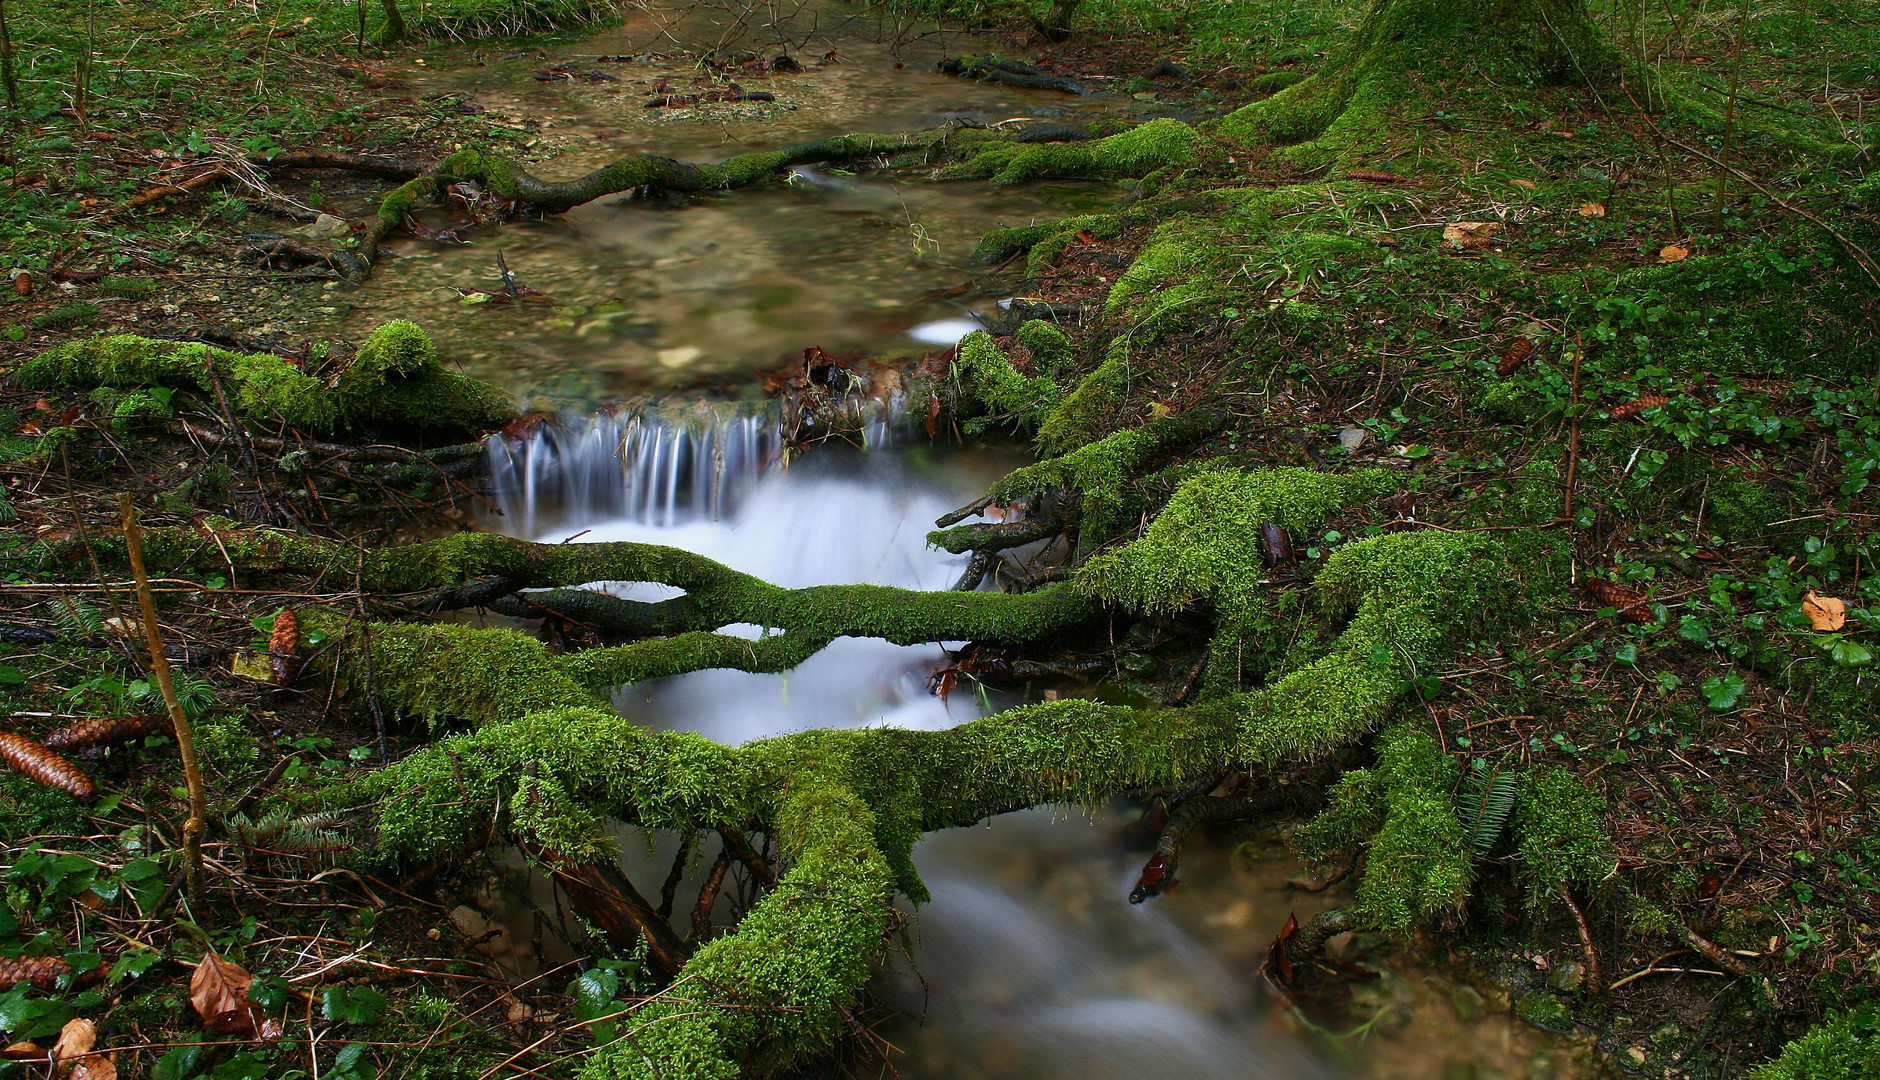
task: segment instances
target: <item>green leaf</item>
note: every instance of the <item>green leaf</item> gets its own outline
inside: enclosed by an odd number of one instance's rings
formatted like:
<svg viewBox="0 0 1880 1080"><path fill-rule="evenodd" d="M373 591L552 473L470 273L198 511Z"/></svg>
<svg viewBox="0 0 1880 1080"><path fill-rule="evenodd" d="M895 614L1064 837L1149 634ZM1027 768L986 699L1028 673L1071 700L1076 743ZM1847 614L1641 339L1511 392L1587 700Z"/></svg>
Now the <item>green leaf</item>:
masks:
<svg viewBox="0 0 1880 1080"><path fill-rule="evenodd" d="M1826 639L1818 643L1828 652L1831 660L1839 666L1848 667L1865 667L1871 665L1874 659L1872 651L1864 646L1836 634L1832 639Z"/></svg>
<svg viewBox="0 0 1880 1080"><path fill-rule="evenodd" d="M0 685L18 685L27 682L26 676L17 668L7 665L0 665Z"/></svg>
<svg viewBox="0 0 1880 1080"><path fill-rule="evenodd" d="M198 1045L184 1045L172 1048L159 1059L152 1071L153 1080L191 1080L197 1073L197 1069L205 1047Z"/></svg>
<svg viewBox="0 0 1880 1080"><path fill-rule="evenodd" d="M1710 708L1719 711L1726 711L1735 707L1746 689L1746 684L1740 677L1733 675L1710 678L1702 684L1701 691Z"/></svg>
<svg viewBox="0 0 1880 1080"><path fill-rule="evenodd" d="M128 953L120 957L111 967L107 981L113 985L126 978L136 979L163 957L162 953L154 949L144 949Z"/></svg>
<svg viewBox="0 0 1880 1080"><path fill-rule="evenodd" d="M382 994L368 987L329 987L323 993L323 1016L329 1020L363 1025L376 1023L383 1015L389 1000Z"/></svg>
<svg viewBox="0 0 1880 1080"><path fill-rule="evenodd" d="M215 1080L266 1080L270 1075L272 1068L271 1064L254 1054L244 1051L236 1054L227 1061L215 1067L209 1075Z"/></svg>
<svg viewBox="0 0 1880 1080"><path fill-rule="evenodd" d="M267 1011L275 1011L285 1005L287 1000L287 989L285 981L277 977L256 978L246 989L250 1000Z"/></svg>
<svg viewBox="0 0 1880 1080"><path fill-rule="evenodd" d="M570 983L568 989L569 995L575 999L572 1011L578 1020L590 1020L607 1014L618 989L619 979L615 972L596 969L585 972Z"/></svg>

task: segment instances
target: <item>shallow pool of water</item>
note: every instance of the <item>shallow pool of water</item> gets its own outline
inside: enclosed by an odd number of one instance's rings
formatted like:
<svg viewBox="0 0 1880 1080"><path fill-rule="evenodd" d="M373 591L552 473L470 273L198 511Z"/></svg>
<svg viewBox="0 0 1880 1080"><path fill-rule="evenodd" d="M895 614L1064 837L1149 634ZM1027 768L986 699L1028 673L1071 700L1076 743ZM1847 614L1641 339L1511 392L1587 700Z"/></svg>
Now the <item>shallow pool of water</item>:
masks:
<svg viewBox="0 0 1880 1080"><path fill-rule="evenodd" d="M850 175L836 169L802 168L783 183L690 199L607 197L552 217L464 233L465 244L401 237L344 318L343 332L359 336L391 316L420 318L462 370L523 393L597 402L637 392L703 388L748 393L758 376L816 345L836 355L915 353L952 342L909 330L990 309L1002 287L970 259L975 244L988 229L1053 220L1109 205L1121 192L1108 182L1061 183L995 190L980 182L928 183L920 173ZM1097 118L1129 108L1128 99L992 87L937 74L932 62L957 43L930 37L883 41L880 24L851 20L794 40L805 70L790 74L737 74L739 87L774 94L776 102L669 109L644 106L662 84L697 90L697 65L644 16L587 41L522 52L506 58L466 46L445 50L409 78L423 94L465 96L497 130L526 120L538 125L531 171L547 179L570 179L629 153L647 152L702 162L842 133L914 131L960 122L982 125ZM498 253L520 284L541 292L543 302L509 306L465 302L462 290L501 289ZM619 81L537 80L535 74L554 64ZM442 209L426 216L439 229L457 221ZM772 39L759 52L772 60L782 49ZM600 63L599 56L638 57L624 63Z"/></svg>

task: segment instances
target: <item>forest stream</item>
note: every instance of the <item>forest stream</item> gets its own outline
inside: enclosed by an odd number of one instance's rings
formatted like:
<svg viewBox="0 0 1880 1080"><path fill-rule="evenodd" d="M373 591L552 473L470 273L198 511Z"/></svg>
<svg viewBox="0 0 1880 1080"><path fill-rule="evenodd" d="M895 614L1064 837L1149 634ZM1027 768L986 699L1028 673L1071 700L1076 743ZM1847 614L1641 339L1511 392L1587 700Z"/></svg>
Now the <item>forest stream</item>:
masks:
<svg viewBox="0 0 1880 1080"><path fill-rule="evenodd" d="M934 899L918 907L873 989L898 1015L874 1030L908 1080L1334 1080L1570 1080L1578 1075L1575 1047L1470 1002L1470 992L1386 949L1361 963L1360 1032L1315 1038L1264 988L1258 972L1268 943L1291 914L1304 921L1342 896L1303 890L1303 869L1276 833L1195 844L1175 892L1135 906L1126 898L1155 832L1141 806L1120 802L1097 811L1065 806L1021 812L923 839L915 861ZM1058 184L996 192L977 185L903 185L804 168L788 184L674 206L605 199L549 221L512 226L501 238L508 267L557 306L496 313L457 303L445 286L488 275L490 247L408 240L351 319L361 328L395 317L423 318L474 374L520 391L601 394L705 384L732 398L755 396L755 375L807 346L892 358L947 344L998 318L1003 298L982 288L960 301L933 295L985 271L967 258L986 230L1108 205L1121 193L1107 183ZM679 396L637 412L563 418L519 438L493 437L491 470L502 515L486 525L543 543L635 541L681 547L788 588L855 582L939 591L957 580L967 561L927 544L929 525L1026 459L1019 449L931 441L914 423L882 413L860 431L862 446L827 444L786 464L776 410ZM733 136L742 151L850 130L914 130L961 118L990 125L1013 117L1086 119L1122 111L1117 94L1090 100L971 84L931 73L936 44L899 49L853 34L819 38L843 63L796 79L814 86L803 108L731 128L679 122L624 124L646 110L610 85L539 83L531 72L566 59L534 53L505 62L433 65L423 85L510 112L552 116L574 145L551 169L573 173L643 145L695 158L721 157ZM817 728L949 726L1025 702L1028 695L962 684L942 699L929 679L964 642L913 647L844 637L784 675L702 670L619 690L614 707L650 729L695 731L727 745ZM491 897L492 911L462 914L467 932L505 928L490 950L522 978L569 957L532 924L555 896L538 874L521 896ZM678 837L621 832L631 876L655 880L673 860ZM582 42L580 55L630 51L645 29L631 25ZM698 851L674 909L691 910L710 858ZM660 601L681 591L637 584L616 595ZM761 627L720 628L753 637Z"/></svg>
<svg viewBox="0 0 1880 1080"><path fill-rule="evenodd" d="M319 0L0 0L0 828L0 1080L1869 1080L1880 1075L1880 681L1880 172L1880 14L1869 4L1597 0Z"/></svg>

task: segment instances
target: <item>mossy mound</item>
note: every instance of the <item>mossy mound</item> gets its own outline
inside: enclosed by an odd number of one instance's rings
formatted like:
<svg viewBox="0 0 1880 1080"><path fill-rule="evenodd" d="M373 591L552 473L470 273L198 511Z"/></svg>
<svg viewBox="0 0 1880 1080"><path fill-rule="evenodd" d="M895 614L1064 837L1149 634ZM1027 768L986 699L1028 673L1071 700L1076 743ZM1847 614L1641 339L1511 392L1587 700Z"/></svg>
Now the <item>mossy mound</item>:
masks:
<svg viewBox="0 0 1880 1080"><path fill-rule="evenodd" d="M482 433L514 418L513 403L495 387L442 368L428 334L411 322L396 319L376 330L351 363L332 383L315 378L284 358L266 353L242 354L198 343L183 343L123 335L96 337L61 345L28 361L15 375L21 386L34 389L171 387L216 394L218 381L230 395L230 406L252 419L320 432L376 424Z"/></svg>

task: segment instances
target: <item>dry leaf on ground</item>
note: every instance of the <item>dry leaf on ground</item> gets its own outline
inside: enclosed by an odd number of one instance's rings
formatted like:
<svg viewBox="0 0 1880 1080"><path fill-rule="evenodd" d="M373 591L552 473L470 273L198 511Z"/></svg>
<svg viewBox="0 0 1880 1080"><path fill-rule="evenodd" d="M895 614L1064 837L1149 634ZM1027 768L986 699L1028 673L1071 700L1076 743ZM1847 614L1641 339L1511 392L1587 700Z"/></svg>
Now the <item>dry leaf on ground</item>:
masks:
<svg viewBox="0 0 1880 1080"><path fill-rule="evenodd" d="M1668 263L1682 261L1692 253L1688 247L1678 244L1669 244L1660 249L1659 255L1660 261Z"/></svg>
<svg viewBox="0 0 1880 1080"><path fill-rule="evenodd" d="M260 1010L248 999L247 988L254 978L244 968L213 953L205 953L190 981L190 1002L202 1018L206 1029L227 1033L247 1033L255 1030Z"/></svg>
<svg viewBox="0 0 1880 1080"><path fill-rule="evenodd" d="M46 1055L46 1050L31 1042L17 1042L0 1049L0 1060L10 1061L43 1059Z"/></svg>
<svg viewBox="0 0 1880 1080"><path fill-rule="evenodd" d="M1823 597L1811 590L1802 601L1803 612L1808 617L1813 628L1818 631L1836 631L1841 629L1846 623L1845 602L1835 597Z"/></svg>
<svg viewBox="0 0 1880 1080"><path fill-rule="evenodd" d="M1537 189L1538 185L1534 181L1525 179L1516 179L1509 181L1512 185L1525 190L1532 191Z"/></svg>
<svg viewBox="0 0 1880 1080"><path fill-rule="evenodd" d="M63 1026L51 1054L56 1071L63 1073L72 1067L73 1060L91 1052L97 1040L97 1029L90 1019L76 1018L69 1021Z"/></svg>
<svg viewBox="0 0 1880 1080"><path fill-rule="evenodd" d="M1602 202L1589 202L1582 205L1578 210L1579 216L1590 218L1604 218L1607 214L1607 206Z"/></svg>
<svg viewBox="0 0 1880 1080"><path fill-rule="evenodd" d="M70 1080L118 1080L119 1075L113 1060L105 1055L82 1059L72 1072Z"/></svg>

